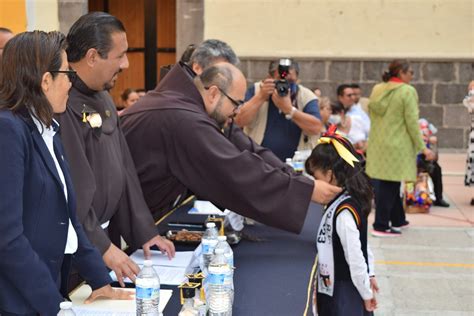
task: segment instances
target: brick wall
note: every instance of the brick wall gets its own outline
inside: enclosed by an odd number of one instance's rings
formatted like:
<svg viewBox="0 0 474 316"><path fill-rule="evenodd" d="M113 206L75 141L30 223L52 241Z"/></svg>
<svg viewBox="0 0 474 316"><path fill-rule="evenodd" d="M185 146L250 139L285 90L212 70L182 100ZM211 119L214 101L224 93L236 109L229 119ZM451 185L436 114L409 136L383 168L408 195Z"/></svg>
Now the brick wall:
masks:
<svg viewBox="0 0 474 316"><path fill-rule="evenodd" d="M420 102L420 117L426 118L438 128L439 148L465 148L467 144L470 121L467 110L461 103L467 91L467 86L470 80L474 80L474 63L466 62L447 62L417 61L411 63L414 73L413 85L418 91ZM389 61L372 61L368 60L352 61L339 60L335 61L325 60L297 59L300 65L300 79L303 85L311 89L318 87L323 91L323 95L327 95L335 101L335 92L338 85L344 83L359 83L363 92L363 96L368 97L373 86L380 81L383 71L388 68ZM241 58L241 68L250 83L264 78L267 74L268 65L271 59L253 58Z"/></svg>

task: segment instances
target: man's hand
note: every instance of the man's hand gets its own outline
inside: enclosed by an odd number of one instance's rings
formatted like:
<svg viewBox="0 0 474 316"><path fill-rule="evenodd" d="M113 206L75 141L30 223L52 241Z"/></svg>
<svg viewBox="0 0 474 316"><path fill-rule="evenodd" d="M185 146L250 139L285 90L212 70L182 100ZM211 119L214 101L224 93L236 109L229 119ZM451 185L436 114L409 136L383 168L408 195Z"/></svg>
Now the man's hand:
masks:
<svg viewBox="0 0 474 316"><path fill-rule="evenodd" d="M368 300L364 300L364 304L365 308L368 312L370 312L374 311L377 307L377 301L375 297L375 295L373 298Z"/></svg>
<svg viewBox="0 0 474 316"><path fill-rule="evenodd" d="M326 182L319 180L314 180L314 187L312 197L312 201L321 204L326 204L332 200L336 195L342 191L342 188L335 186L332 185Z"/></svg>
<svg viewBox="0 0 474 316"><path fill-rule="evenodd" d="M108 268L112 269L115 273L118 281L122 287L125 287L123 280L126 276L134 282L136 276L140 270L138 266L121 250L114 245L112 243L104 254L103 259Z"/></svg>
<svg viewBox="0 0 474 316"><path fill-rule="evenodd" d="M166 253L169 259L172 259L175 255L175 248L173 243L159 235L157 235L147 242L142 246L146 260L150 258L151 254L150 248L154 245L155 245L159 248L162 253Z"/></svg>
<svg viewBox="0 0 474 316"><path fill-rule="evenodd" d="M279 110L285 114L289 114L291 112L292 106L291 100L290 93L283 97L278 94L277 90L274 90L273 94L272 95L272 100L275 105Z"/></svg>
<svg viewBox="0 0 474 316"><path fill-rule="evenodd" d="M267 78L262 81L260 85L260 89L258 95L260 99L262 102L267 101L270 96L272 95L275 90L275 84L273 79L269 78Z"/></svg>
<svg viewBox="0 0 474 316"><path fill-rule="evenodd" d="M131 300L135 297L133 292L120 289L114 289L109 285L104 286L104 287L94 290L90 295L84 302L85 304L89 304L95 301L96 299L100 298L104 298L116 300Z"/></svg>

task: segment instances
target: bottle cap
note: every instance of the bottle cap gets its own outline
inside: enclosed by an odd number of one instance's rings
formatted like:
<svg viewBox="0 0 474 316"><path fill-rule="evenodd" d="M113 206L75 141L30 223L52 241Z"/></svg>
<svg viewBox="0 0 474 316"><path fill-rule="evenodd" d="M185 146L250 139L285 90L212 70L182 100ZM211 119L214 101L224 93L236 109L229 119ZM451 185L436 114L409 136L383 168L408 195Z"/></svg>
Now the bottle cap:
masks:
<svg viewBox="0 0 474 316"><path fill-rule="evenodd" d="M216 227L215 223L211 222L207 223L206 226L207 228L211 228Z"/></svg>
<svg viewBox="0 0 474 316"><path fill-rule="evenodd" d="M63 301L65 302L61 302L60 305L60 309L71 309L72 307L72 302L68 301Z"/></svg>
<svg viewBox="0 0 474 316"><path fill-rule="evenodd" d="M227 240L227 236L218 236L218 241L226 241Z"/></svg>
<svg viewBox="0 0 474 316"><path fill-rule="evenodd" d="M144 266L148 266L146 267L152 266L152 260L144 260Z"/></svg>

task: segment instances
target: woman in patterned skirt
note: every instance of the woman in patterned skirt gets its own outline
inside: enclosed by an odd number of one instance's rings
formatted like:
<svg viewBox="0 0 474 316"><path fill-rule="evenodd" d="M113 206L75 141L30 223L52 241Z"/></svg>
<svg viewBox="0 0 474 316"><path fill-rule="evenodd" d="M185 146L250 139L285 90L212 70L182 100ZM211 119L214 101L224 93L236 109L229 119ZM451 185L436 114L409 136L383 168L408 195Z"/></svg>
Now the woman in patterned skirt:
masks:
<svg viewBox="0 0 474 316"><path fill-rule="evenodd" d="M469 83L468 89L468 94L465 98L463 103L467 107L470 114L471 122L471 130L469 136L468 154L467 159L465 179L465 185L468 186L474 185L474 80ZM472 198L470 204L474 206L474 198Z"/></svg>

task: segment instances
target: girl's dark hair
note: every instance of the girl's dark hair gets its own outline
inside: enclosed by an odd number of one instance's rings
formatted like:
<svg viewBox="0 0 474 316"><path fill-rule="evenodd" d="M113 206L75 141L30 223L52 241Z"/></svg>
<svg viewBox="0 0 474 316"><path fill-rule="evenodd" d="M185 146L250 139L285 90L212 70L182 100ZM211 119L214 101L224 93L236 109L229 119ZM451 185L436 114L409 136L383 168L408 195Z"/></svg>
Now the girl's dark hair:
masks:
<svg viewBox="0 0 474 316"><path fill-rule="evenodd" d="M331 143L327 144L323 143L316 146L313 150L310 156L305 163L305 168L307 173L313 175L316 169L324 173L330 170L332 171L338 186L344 187L352 197L360 203L363 215L366 216L370 213L373 195L373 191L369 178L365 172L365 163L362 158L355 150L348 140L338 141L350 151L353 155L359 159L359 163L355 162L353 167L340 157L334 146Z"/></svg>
<svg viewBox="0 0 474 316"><path fill-rule="evenodd" d="M65 36L61 33L56 31L47 33L43 31L33 31L18 34L6 43L1 62L0 85L0 108L9 109L15 113L27 109L44 124L49 127L52 123L52 119L54 114L53 109L42 90L41 84L43 75L47 72L52 72L53 79L58 74L53 72L60 69L62 62L62 54L66 48Z"/></svg>
<svg viewBox="0 0 474 316"><path fill-rule="evenodd" d="M121 99L124 101L126 101L131 93L137 92L136 90L131 88L126 88L128 89L125 89L121 95Z"/></svg>
<svg viewBox="0 0 474 316"><path fill-rule="evenodd" d="M390 78L394 77L398 77L399 73L402 72L406 72L409 70L410 66L409 62L406 60L400 60L398 59L391 62L388 68L388 71L385 71L382 76L382 80L385 82L388 82Z"/></svg>

